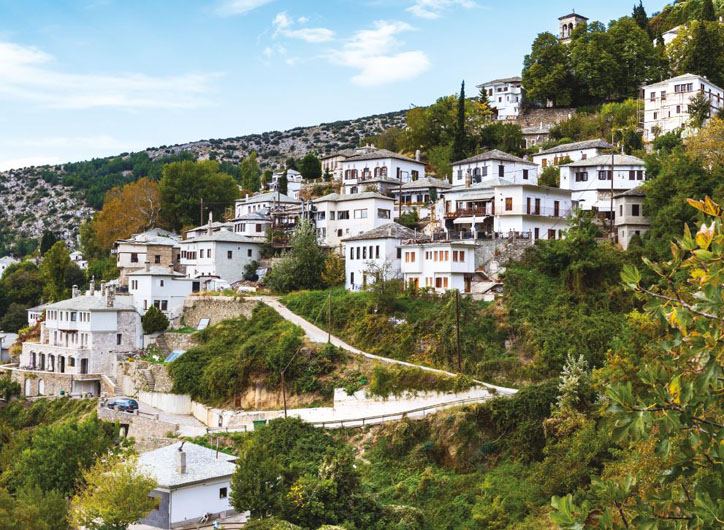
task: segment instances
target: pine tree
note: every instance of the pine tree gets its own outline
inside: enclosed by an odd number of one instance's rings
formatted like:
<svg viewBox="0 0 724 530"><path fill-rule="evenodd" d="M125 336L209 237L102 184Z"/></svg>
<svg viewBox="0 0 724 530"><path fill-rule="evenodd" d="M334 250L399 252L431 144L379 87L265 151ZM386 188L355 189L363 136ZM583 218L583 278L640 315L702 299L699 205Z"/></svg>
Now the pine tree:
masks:
<svg viewBox="0 0 724 530"><path fill-rule="evenodd" d="M646 11L641 0L638 6L635 5L633 9L632 17L639 27L640 27L648 33L650 37L652 36L648 18Z"/></svg>
<svg viewBox="0 0 724 530"><path fill-rule="evenodd" d="M241 186L246 190L254 192L259 191L261 184L261 171L258 164L256 152L252 152L241 164Z"/></svg>
<svg viewBox="0 0 724 530"><path fill-rule="evenodd" d="M685 72L704 76L714 83L720 84L722 79L718 58L722 52L716 32L718 28L708 26L712 23L704 22L697 22L693 29L691 39L688 44L686 49Z"/></svg>
<svg viewBox="0 0 724 530"><path fill-rule="evenodd" d="M279 179L278 184L278 189L280 193L286 195L288 192L288 181L287 170L285 170Z"/></svg>
<svg viewBox="0 0 724 530"><path fill-rule="evenodd" d="M716 21L716 17L715 8L712 0L704 0L703 2L701 15L700 18L703 21Z"/></svg>
<svg viewBox="0 0 724 530"><path fill-rule="evenodd" d="M457 109L457 120L453 144L453 160L458 161L465 158L466 131L465 128L465 84L463 80L461 88Z"/></svg>

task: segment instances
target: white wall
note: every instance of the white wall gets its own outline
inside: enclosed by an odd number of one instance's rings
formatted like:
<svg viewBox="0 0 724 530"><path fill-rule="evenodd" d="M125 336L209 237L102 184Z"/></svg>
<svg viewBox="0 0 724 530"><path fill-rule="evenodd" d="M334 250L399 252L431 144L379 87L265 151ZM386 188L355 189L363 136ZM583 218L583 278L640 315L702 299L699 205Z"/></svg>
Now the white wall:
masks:
<svg viewBox="0 0 724 530"><path fill-rule="evenodd" d="M400 267L400 260L398 256L398 250L402 242L400 239L387 238L379 239L344 242L345 274L345 286L347 290L362 291L364 284L370 285L376 281L374 275L366 273L372 272L383 272L387 281L401 276ZM360 259L356 258L359 251Z"/></svg>
<svg viewBox="0 0 724 530"><path fill-rule="evenodd" d="M180 488L172 491L170 497L170 519L172 524L200 518L206 513L214 514L234 510L230 503L231 497L231 478L213 480ZM219 489L227 487L227 498L219 499Z"/></svg>
<svg viewBox="0 0 724 530"><path fill-rule="evenodd" d="M183 250L189 252L196 252L196 259L182 258L181 263L186 266L186 273L188 278L197 278L203 276L217 276L230 284L239 281L243 278L245 266L252 261L259 261L261 257L261 242L242 242L208 241L195 242L191 239L183 242ZM232 252L232 257L228 259L228 252ZM204 258L200 257L203 249Z"/></svg>
<svg viewBox="0 0 724 530"><path fill-rule="evenodd" d="M377 227L391 222L394 217L394 200L377 198L358 199L337 201L328 201L314 202L317 209L317 219L316 223L318 238L325 246L336 247L340 245L343 238L358 235ZM339 212L348 212L349 219L339 219ZM363 219L361 215L367 215Z"/></svg>
<svg viewBox="0 0 724 530"><path fill-rule="evenodd" d="M573 203L577 202L580 209L589 211L595 206L602 212L609 212L612 183L612 180L599 180L599 171L611 171L610 165L584 167L566 166L560 166L560 188L571 190ZM646 179L645 165L614 165L613 189L614 193L635 188L642 184ZM576 182L576 172L587 172L587 180ZM630 171L642 171L642 178L638 179L638 172L635 179L631 179Z"/></svg>
<svg viewBox="0 0 724 530"><path fill-rule="evenodd" d="M175 314L183 305L184 299L191 294L193 282L189 279L183 278L175 278L171 276L141 275L132 274L129 278L129 292L133 297L133 302L136 309L142 315L157 301L167 301L167 308L165 314Z"/></svg>
<svg viewBox="0 0 724 530"><path fill-rule="evenodd" d="M453 185L456 186L464 185L466 181L466 174L470 174L472 183L476 182L474 174L476 169L479 169L481 179L488 177L500 177L515 183L519 183L538 184L538 174L536 165L516 162L493 160L486 160L484 161L470 162L453 165ZM503 172L501 176L499 167L503 166Z"/></svg>
<svg viewBox="0 0 724 530"><path fill-rule="evenodd" d="M533 162L541 168L549 166L556 166L559 162L567 157L573 162L589 159L599 155L602 150L597 148L589 148L587 149L582 149L570 150L547 154L533 154L532 157Z"/></svg>
<svg viewBox="0 0 724 530"><path fill-rule="evenodd" d="M401 160L394 158L386 159L362 160L345 160L342 164L342 173L344 177L345 184L352 182L358 182L363 186L363 171L368 168L370 173L367 179L375 178L375 168L387 167L387 173L386 178L395 179L401 178L403 183L413 180L413 171L417 171L416 179L420 179L425 177L425 165L421 162ZM347 178L347 170L357 170L357 178Z"/></svg>
<svg viewBox="0 0 724 530"><path fill-rule="evenodd" d="M516 82L487 84L483 86L487 93L490 106L498 110L498 119L501 120L514 118L518 116L522 97L521 81Z"/></svg>

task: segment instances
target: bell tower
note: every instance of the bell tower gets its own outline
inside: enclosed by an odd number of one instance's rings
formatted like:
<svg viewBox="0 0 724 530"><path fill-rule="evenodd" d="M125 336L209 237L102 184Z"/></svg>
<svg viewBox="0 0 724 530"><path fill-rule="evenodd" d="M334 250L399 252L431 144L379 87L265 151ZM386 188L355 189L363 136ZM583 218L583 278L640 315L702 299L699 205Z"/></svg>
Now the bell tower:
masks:
<svg viewBox="0 0 724 530"><path fill-rule="evenodd" d="M574 10L572 13L561 17L559 17L559 39L562 43L566 44L571 41L571 36L573 31L579 24L584 23L588 20L588 18L578 14L577 15Z"/></svg>

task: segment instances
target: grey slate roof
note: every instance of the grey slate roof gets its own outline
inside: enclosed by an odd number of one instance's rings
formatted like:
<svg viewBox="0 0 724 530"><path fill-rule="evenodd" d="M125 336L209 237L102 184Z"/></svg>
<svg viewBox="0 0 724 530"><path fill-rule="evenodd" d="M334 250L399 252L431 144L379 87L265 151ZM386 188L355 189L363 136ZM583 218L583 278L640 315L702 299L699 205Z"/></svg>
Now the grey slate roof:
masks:
<svg viewBox="0 0 724 530"><path fill-rule="evenodd" d="M360 193L343 195L336 193L331 193L313 200L314 203L325 202L339 202L363 199L368 199L373 198L393 201L393 199L391 198L376 192L362 192Z"/></svg>
<svg viewBox="0 0 724 530"><path fill-rule="evenodd" d="M623 197L645 197L645 193L641 186L637 186L637 187L614 195L614 198Z"/></svg>
<svg viewBox="0 0 724 530"><path fill-rule="evenodd" d="M334 152L330 153L319 158L322 160L339 156L348 157L356 156L357 152L353 149L344 149Z"/></svg>
<svg viewBox="0 0 724 530"><path fill-rule="evenodd" d="M106 306L106 297L102 296L90 296L84 295L54 303L45 305L45 310L59 310L82 311L135 311L135 306L121 302L117 294L112 308Z"/></svg>
<svg viewBox="0 0 724 530"><path fill-rule="evenodd" d="M425 234L422 234L395 222L390 222L358 235L353 236L343 239L343 241L348 241L369 240L390 238L399 239L408 239L419 238Z"/></svg>
<svg viewBox="0 0 724 530"><path fill-rule="evenodd" d="M588 18L584 16L574 12L570 13L570 14L559 17L559 20L561 20L565 18L574 17L578 17L583 19L588 20Z"/></svg>
<svg viewBox="0 0 724 530"><path fill-rule="evenodd" d="M186 485L231 476L236 468L235 463L236 457L219 452L220 457L216 458L216 451L189 442L183 443L183 450L186 454L186 473L178 473L176 461L178 450L181 445L180 442L165 447L141 454L138 461L141 470L156 479L159 487L167 489L174 489Z"/></svg>
<svg viewBox="0 0 724 530"><path fill-rule="evenodd" d="M585 167L606 166L610 166L611 164L612 155L608 154L603 154L584 160L577 161L562 165L568 167ZM627 155L617 154L613 155L614 165L629 165L644 166L645 162L641 159L633 156Z"/></svg>
<svg viewBox="0 0 724 530"><path fill-rule="evenodd" d="M424 163L409 157L384 149L378 149L369 153L358 154L347 159L347 161L355 161L374 160L391 158L424 165Z"/></svg>
<svg viewBox="0 0 724 530"><path fill-rule="evenodd" d="M481 84L476 87L479 87L493 84L504 83L509 83L522 82L522 78L518 76L514 76L514 77L495 79Z"/></svg>
<svg viewBox="0 0 724 530"><path fill-rule="evenodd" d="M128 273L128 276L142 276L146 275L161 276L180 277L184 277L184 275L178 272L174 271L167 267L159 266L151 266L147 272L144 268Z"/></svg>
<svg viewBox="0 0 724 530"><path fill-rule="evenodd" d="M487 151L462 160L454 162L450 165L454 166L466 163L493 160L520 163L532 166L535 166L536 164L505 152L495 149Z"/></svg>
<svg viewBox="0 0 724 530"><path fill-rule="evenodd" d="M221 242L244 243L259 243L258 240L227 230L220 230L209 235L208 234L204 234L197 237L186 240L182 243L211 242Z"/></svg>
<svg viewBox="0 0 724 530"><path fill-rule="evenodd" d="M601 139L597 139L593 140L589 140L564 144L536 153L532 156L536 156L548 154L552 154L562 152L595 148L602 149L614 149L613 145Z"/></svg>
<svg viewBox="0 0 724 530"><path fill-rule="evenodd" d="M418 180L408 182L402 185L402 189L404 190L422 188L440 188L447 189L453 186L446 180L439 179L431 177L426 177Z"/></svg>
<svg viewBox="0 0 724 530"><path fill-rule="evenodd" d="M135 234L131 237L126 239L122 239L115 242L116 247L120 243L141 244L148 244L157 245L176 246L182 237L180 235L158 228L154 228L139 234Z"/></svg>
<svg viewBox="0 0 724 530"><path fill-rule="evenodd" d="M263 202L278 202L299 204L301 201L298 200L281 193L277 194L277 192L273 191L259 194L249 197L245 200L241 199L243 204L251 204Z"/></svg>
<svg viewBox="0 0 724 530"><path fill-rule="evenodd" d="M268 209L264 209L264 211L251 212L243 215L232 220L234 221L270 221L271 219L268 213Z"/></svg>

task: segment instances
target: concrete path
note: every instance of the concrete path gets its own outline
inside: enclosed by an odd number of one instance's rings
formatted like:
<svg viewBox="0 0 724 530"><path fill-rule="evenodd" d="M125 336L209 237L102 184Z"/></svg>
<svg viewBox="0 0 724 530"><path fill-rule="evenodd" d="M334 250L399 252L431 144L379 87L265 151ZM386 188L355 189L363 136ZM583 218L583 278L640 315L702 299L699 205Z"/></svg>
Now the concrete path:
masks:
<svg viewBox="0 0 724 530"><path fill-rule="evenodd" d="M421 365L418 365L403 361L371 354L358 349L350 345L334 335L329 336L328 332L311 323L302 317L293 312L281 303L277 297L267 296L259 296L257 297L248 297L247 299L260 301L268 305L277 311L285 319L301 327L311 342L316 343L327 343L329 337L332 344L349 352L382 362L417 368L427 371L454 377L458 375L454 373ZM492 385L478 380L473 381L488 388L495 388L500 394L513 394L518 392L514 389Z"/></svg>
<svg viewBox="0 0 724 530"><path fill-rule="evenodd" d="M201 422L191 415L178 414L168 413L144 403L139 400L139 408L140 412L151 414L157 414L159 420L178 425L178 433L180 436L193 437L201 436L207 434L207 427Z"/></svg>

